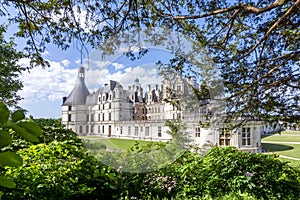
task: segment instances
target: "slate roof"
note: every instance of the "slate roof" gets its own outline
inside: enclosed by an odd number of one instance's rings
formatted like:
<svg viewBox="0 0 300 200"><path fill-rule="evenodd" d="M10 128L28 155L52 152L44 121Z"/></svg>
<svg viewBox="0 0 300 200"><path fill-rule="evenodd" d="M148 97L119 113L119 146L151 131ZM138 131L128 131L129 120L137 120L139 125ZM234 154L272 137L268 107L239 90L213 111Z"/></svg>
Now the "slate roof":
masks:
<svg viewBox="0 0 300 200"><path fill-rule="evenodd" d="M84 68L82 67L80 67L78 73L78 75L75 86L72 91L63 104L64 105L85 105L87 96L90 95L90 94L86 86L84 79Z"/></svg>

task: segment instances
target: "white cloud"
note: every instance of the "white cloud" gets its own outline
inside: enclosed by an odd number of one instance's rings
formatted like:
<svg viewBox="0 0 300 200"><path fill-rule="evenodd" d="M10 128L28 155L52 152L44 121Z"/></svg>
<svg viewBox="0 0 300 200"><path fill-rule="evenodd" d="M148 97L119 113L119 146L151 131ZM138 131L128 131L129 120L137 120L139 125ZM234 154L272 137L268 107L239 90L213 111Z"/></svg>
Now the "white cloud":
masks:
<svg viewBox="0 0 300 200"><path fill-rule="evenodd" d="M110 64L111 62L112 61L92 60L88 60L90 61L85 61L84 66L89 67L87 68L97 69L95 70L100 69L101 69Z"/></svg>
<svg viewBox="0 0 300 200"><path fill-rule="evenodd" d="M75 84L78 71L77 69L67 69L63 64L65 61L58 62L50 61L50 67L45 69L36 67L30 70L30 73L26 72L20 77L23 82L24 88L19 93L24 99L23 103L50 102L56 101L62 99L62 97L69 95ZM111 73L107 68L98 68L86 70L86 75L85 82L90 91L95 91L101 86L102 86L110 80L114 80L120 82L126 89L128 85L132 84L135 78L139 78L140 81L145 89L148 84L154 85L161 82L157 75L157 71L155 67L137 66L139 67L128 67L123 71L119 70ZM19 64L28 65L30 59L22 59ZM122 68L121 64L116 63L115 66Z"/></svg>
<svg viewBox="0 0 300 200"><path fill-rule="evenodd" d="M156 84L161 84L162 79L158 75L158 71L155 67L154 65L150 66L139 66L132 69L125 74L120 82L126 86L130 85L133 83L134 79L138 78L140 83L141 83L143 88L146 89L147 89L147 85L152 85L152 86Z"/></svg>
<svg viewBox="0 0 300 200"><path fill-rule="evenodd" d="M128 73L131 71L132 71L132 67L129 67L123 70Z"/></svg>
<svg viewBox="0 0 300 200"><path fill-rule="evenodd" d="M69 66L70 62L70 61L66 59L60 62L66 67Z"/></svg>
<svg viewBox="0 0 300 200"><path fill-rule="evenodd" d="M25 103L30 103L42 101L53 101L61 98L68 95L71 91L74 86L75 81L77 76L77 69L66 69L58 62L49 61L51 67L43 69L38 67L31 69L29 73L25 71L20 78L23 82L24 87L22 91L19 92L24 99ZM28 65L30 59L23 59L19 62L24 65Z"/></svg>
<svg viewBox="0 0 300 200"><path fill-rule="evenodd" d="M115 67L115 70L119 70L124 68L126 66L123 64L117 63L113 62L115 63L111 63L113 64L111 65Z"/></svg>

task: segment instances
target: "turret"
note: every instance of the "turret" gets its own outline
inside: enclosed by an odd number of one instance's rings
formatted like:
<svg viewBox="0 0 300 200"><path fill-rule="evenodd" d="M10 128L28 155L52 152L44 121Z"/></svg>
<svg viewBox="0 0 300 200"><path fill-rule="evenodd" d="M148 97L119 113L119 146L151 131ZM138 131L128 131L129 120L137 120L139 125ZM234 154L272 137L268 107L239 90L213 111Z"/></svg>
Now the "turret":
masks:
<svg viewBox="0 0 300 200"><path fill-rule="evenodd" d="M85 71L84 67L80 66L78 70L78 74L76 82L74 87L72 91L69 96L65 99L64 100L63 105L83 105L86 103L86 99L88 95L90 95L85 83Z"/></svg>

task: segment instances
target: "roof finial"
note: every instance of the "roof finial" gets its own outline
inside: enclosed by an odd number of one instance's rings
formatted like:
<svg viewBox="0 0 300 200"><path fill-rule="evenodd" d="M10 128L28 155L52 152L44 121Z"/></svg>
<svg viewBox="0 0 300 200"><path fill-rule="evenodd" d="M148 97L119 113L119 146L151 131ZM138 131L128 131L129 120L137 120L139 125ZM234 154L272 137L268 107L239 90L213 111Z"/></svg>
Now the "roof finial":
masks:
<svg viewBox="0 0 300 200"><path fill-rule="evenodd" d="M85 69L82 65L80 68L79 66L78 73L78 77L81 78L85 78Z"/></svg>

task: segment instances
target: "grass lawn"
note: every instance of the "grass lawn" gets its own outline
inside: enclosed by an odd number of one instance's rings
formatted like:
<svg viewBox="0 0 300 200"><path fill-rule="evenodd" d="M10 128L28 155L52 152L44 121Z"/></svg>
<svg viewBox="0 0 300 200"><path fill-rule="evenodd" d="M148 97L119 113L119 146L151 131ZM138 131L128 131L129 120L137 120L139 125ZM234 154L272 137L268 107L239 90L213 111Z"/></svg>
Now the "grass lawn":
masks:
<svg viewBox="0 0 300 200"><path fill-rule="evenodd" d="M262 144L263 148L267 150L270 153L274 153L279 155L291 157L296 158L300 158L300 144L288 144L283 142L300 142L300 131L285 131L280 134L276 134L262 137ZM300 161L298 160L293 160L288 158L284 158L280 157L279 159L283 161L287 161L296 166L300 166ZM277 143L272 143L272 142L276 142Z"/></svg>
<svg viewBox="0 0 300 200"><path fill-rule="evenodd" d="M109 149L115 149L126 150L130 149L133 145L137 143L141 146L145 145L146 144L153 142L151 141L134 140L126 139L110 138L92 137L83 137L81 138L92 142L99 145L102 144L103 144Z"/></svg>
<svg viewBox="0 0 300 200"><path fill-rule="evenodd" d="M300 131L284 131L280 133L283 135L299 135L300 137Z"/></svg>
<svg viewBox="0 0 300 200"><path fill-rule="evenodd" d="M262 142L265 141L283 142L300 142L300 135L298 136L293 136L285 134L284 135L280 135L276 134L276 135L265 136L262 138Z"/></svg>
<svg viewBox="0 0 300 200"><path fill-rule="evenodd" d="M269 135L263 135L262 137L262 141L266 141L283 142L300 142L300 131L284 131L279 134Z"/></svg>
<svg viewBox="0 0 300 200"><path fill-rule="evenodd" d="M272 153L276 154L300 159L300 144L290 144L266 143L262 143L263 148L267 150L268 153ZM280 157L279 159L281 160L290 162L291 164L296 166L300 166L300 160L294 160Z"/></svg>

